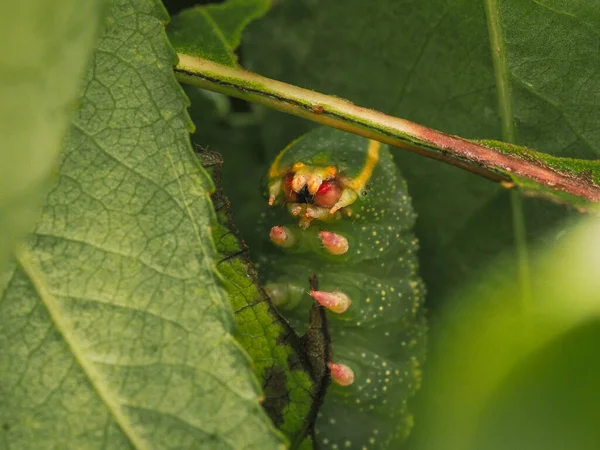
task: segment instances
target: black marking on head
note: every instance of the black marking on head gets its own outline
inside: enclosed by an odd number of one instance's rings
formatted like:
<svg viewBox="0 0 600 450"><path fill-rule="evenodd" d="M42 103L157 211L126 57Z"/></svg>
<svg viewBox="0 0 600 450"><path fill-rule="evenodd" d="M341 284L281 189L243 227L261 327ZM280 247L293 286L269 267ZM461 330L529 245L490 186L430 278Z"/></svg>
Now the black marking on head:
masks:
<svg viewBox="0 0 600 450"><path fill-rule="evenodd" d="M300 192L297 193L297 202L300 203L304 203L313 204L314 196L315 195L310 194L307 186L305 185Z"/></svg>

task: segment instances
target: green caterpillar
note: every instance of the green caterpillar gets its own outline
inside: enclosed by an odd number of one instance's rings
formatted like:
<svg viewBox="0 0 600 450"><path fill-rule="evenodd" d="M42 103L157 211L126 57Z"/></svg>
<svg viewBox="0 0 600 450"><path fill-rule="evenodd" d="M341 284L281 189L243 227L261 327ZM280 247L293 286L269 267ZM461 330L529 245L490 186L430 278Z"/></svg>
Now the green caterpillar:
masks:
<svg viewBox="0 0 600 450"><path fill-rule="evenodd" d="M420 385L420 364L423 360L426 335L423 304L424 287L417 274L416 252L418 243L411 231L415 218L405 184L386 145L331 128L317 128L293 142L276 157L268 173L269 211L261 219L259 232L270 239L253 250L271 298L298 332L305 331L310 307L315 300L328 309L333 357L329 367L333 381L326 395L316 421L316 437L321 448L344 449L397 448L410 431L413 422L406 403ZM306 281L313 272L317 276L319 287L310 289Z"/></svg>

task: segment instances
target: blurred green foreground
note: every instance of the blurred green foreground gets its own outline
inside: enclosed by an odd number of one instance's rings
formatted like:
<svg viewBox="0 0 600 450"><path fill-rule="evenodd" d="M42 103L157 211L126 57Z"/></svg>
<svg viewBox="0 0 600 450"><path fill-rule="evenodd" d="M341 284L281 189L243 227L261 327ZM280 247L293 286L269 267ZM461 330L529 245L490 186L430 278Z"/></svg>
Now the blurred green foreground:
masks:
<svg viewBox="0 0 600 450"><path fill-rule="evenodd" d="M600 449L600 220L589 219L568 231L559 232L554 236L555 244L551 250L540 251L535 257L532 269L532 300L523 303L516 286L507 284L491 292L484 281L457 295L436 325L432 325L433 337L431 360L425 370L425 389L412 447L422 450L575 450ZM488 273L487 280L497 278L501 270Z"/></svg>

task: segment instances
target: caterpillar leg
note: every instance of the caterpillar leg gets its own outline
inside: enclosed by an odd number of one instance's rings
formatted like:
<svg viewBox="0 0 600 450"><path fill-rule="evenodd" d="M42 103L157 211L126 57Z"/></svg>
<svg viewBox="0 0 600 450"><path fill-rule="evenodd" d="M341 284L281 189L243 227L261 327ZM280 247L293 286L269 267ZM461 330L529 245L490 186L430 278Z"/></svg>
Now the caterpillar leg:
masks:
<svg viewBox="0 0 600 450"><path fill-rule="evenodd" d="M312 221L316 219L322 221L329 222L341 219L341 213L331 214L329 208L317 206L309 203L288 203L287 208L290 215L299 219L299 226L303 229L307 229L310 225Z"/></svg>
<svg viewBox="0 0 600 450"><path fill-rule="evenodd" d="M329 211L330 214L333 214L342 208L350 205L354 203L358 198L358 193L354 190L350 188L345 188L342 192L337 202L333 205Z"/></svg>
<svg viewBox="0 0 600 450"><path fill-rule="evenodd" d="M273 206L274 205L277 198L282 190L282 186L283 182L282 179L277 179L270 183L268 188L269 190L269 198L268 202L269 206Z"/></svg>

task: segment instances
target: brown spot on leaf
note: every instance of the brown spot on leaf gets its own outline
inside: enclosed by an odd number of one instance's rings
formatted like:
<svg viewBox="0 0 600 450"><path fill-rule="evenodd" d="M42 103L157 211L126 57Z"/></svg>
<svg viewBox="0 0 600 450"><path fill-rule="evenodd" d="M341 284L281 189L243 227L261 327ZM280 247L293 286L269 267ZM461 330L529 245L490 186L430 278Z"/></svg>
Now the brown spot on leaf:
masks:
<svg viewBox="0 0 600 450"><path fill-rule="evenodd" d="M263 375L264 383L263 387L264 393L264 400L261 404L275 425L280 428L284 421L283 411L289 403L290 399L287 387L285 370L276 365L266 369Z"/></svg>

